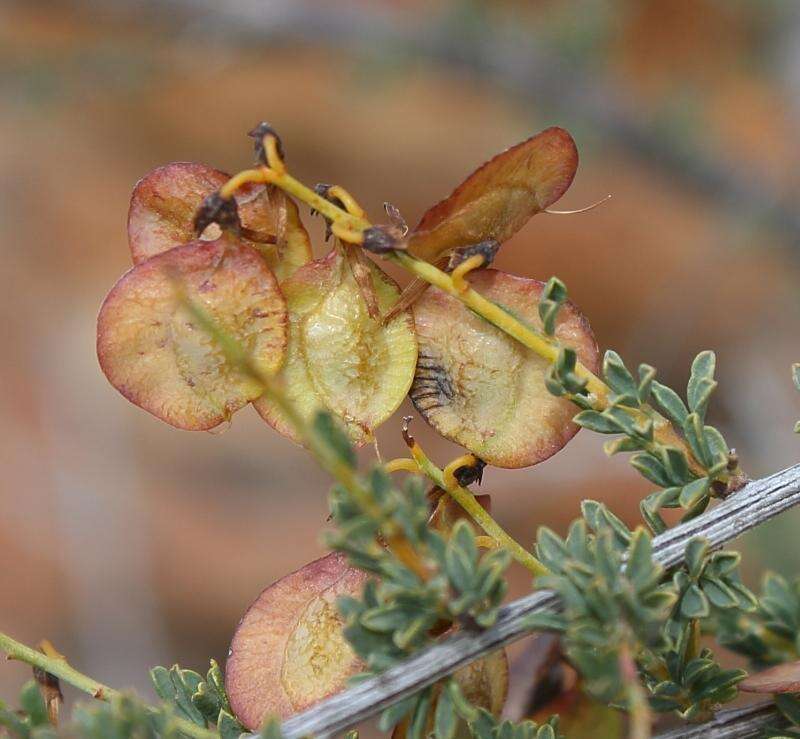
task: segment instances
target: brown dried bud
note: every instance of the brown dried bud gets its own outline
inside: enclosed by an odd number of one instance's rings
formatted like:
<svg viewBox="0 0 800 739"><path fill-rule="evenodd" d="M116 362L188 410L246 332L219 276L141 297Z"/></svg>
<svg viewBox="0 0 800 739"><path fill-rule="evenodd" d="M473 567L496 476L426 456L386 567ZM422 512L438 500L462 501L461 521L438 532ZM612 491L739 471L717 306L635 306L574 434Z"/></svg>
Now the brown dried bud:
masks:
<svg viewBox="0 0 800 739"><path fill-rule="evenodd" d="M385 254L401 247L397 238L388 231L390 227L380 226L374 226L363 231L363 238L362 247L371 252L377 254Z"/></svg>
<svg viewBox="0 0 800 739"><path fill-rule="evenodd" d="M331 197L329 193L333 185L325 183L317 183L313 188L315 193L321 197L344 210L346 209L343 202L337 197ZM323 215L326 226L325 233L325 241L327 242L333 233L331 229L332 223L331 219ZM318 213L317 209L312 208L311 211L312 216Z"/></svg>
<svg viewBox="0 0 800 739"><path fill-rule="evenodd" d="M477 482L479 485L482 481L483 470L487 465L482 459L476 458L475 463L470 465L465 465L456 469L452 474L462 487L466 487Z"/></svg>
<svg viewBox="0 0 800 739"><path fill-rule="evenodd" d="M448 269L452 270L467 259L475 255L480 255L484 257L484 262L483 267L489 266L493 261L500 247L500 243L494 239L488 239L477 243L455 249L450 258Z"/></svg>
<svg viewBox="0 0 800 739"><path fill-rule="evenodd" d="M203 233L206 227L213 223L218 224L221 228L230 230L238 235L241 231L241 223L239 218L237 204L234 198L225 199L216 191L205 198L195 214L194 223L195 232L198 236Z"/></svg>
<svg viewBox="0 0 800 739"><path fill-rule="evenodd" d="M254 139L254 149L256 156L256 160L259 164L268 165L267 153L264 144L264 138L268 135L274 136L276 140L278 154L282 160L286 158L281 138L277 134L271 125L266 122L261 122L250 131L247 134Z"/></svg>

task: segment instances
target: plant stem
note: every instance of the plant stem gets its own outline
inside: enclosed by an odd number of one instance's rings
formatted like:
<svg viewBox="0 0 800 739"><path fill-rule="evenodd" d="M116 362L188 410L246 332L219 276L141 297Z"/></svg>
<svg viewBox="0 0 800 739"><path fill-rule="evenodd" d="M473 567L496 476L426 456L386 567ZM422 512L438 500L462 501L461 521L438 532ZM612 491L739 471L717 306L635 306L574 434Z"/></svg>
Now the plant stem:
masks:
<svg viewBox="0 0 800 739"><path fill-rule="evenodd" d="M517 341L549 362L556 362L560 348L559 343L522 322L494 302L489 300L471 288L460 290L449 274L429 263L401 250L396 250L386 255L388 259L420 278L455 297L480 316ZM285 172L262 168L261 173L269 181L314 208L335 223L340 224L343 230L357 234L372 225L367 219L347 212L319 195ZM643 416L653 419L655 438L659 443L679 448L685 453L691 471L699 477L705 476L705 469L696 458L688 444L676 431L670 422L654 409L649 407L646 411L636 410ZM610 387L584 364L577 362L574 372L587 381L587 391L594 396L594 408L600 412L609 406ZM724 471L717 476L720 481L727 483L731 475ZM340 238L346 241L345 234L340 234Z"/></svg>
<svg viewBox="0 0 800 739"><path fill-rule="evenodd" d="M56 677L99 700L108 701L119 695L118 691L85 675L69 665L67 661L59 656L49 656L18 641L0 631L0 650L6 653L8 659L17 660L38 668ZM217 732L199 726L187 720L177 717L171 717L180 732L197 739L220 739ZM157 713L157 708L148 705L148 710Z"/></svg>
<svg viewBox="0 0 800 739"><path fill-rule="evenodd" d="M497 522L478 502L473 494L467 489L460 486L444 487L447 492L497 544L508 551L510 555L537 577L549 574L548 569L531 553L506 532Z"/></svg>
<svg viewBox="0 0 800 739"><path fill-rule="evenodd" d="M471 288L461 292L454 284L452 277L432 264L416 258L406 252L394 251L388 258L432 285L454 296L477 314L540 356L553 363L557 359L560 347L556 341L547 337L524 324L495 303L487 299ZM597 398L598 402L607 405L609 387L584 365L578 362L575 368L575 373L582 378L587 380L587 390Z"/></svg>
<svg viewBox="0 0 800 739"><path fill-rule="evenodd" d="M450 275L434 265L414 257L406 252L396 251L389 255L389 259L434 286L455 297L480 316L524 346L550 362L556 362L560 348L558 342L528 326L499 306L471 288L460 290ZM705 476L705 470L686 443L676 432L672 424L654 409L648 407L647 412L631 408L631 413L652 418L654 425L654 438L661 444L678 447L685 452L690 468L698 477ZM601 411L609 407L610 388L588 368L578 361L574 370L577 375L587 381L586 388L594 396L593 403L595 410Z"/></svg>
<svg viewBox="0 0 800 739"><path fill-rule="evenodd" d="M549 570L531 553L505 531L498 523L478 502L475 497L468 489L456 484L449 483L443 471L432 462L422 450L418 443L414 441L411 450L413 456L420 470L439 487L450 495L485 532L501 547L507 550L513 558L537 577L549 574Z"/></svg>

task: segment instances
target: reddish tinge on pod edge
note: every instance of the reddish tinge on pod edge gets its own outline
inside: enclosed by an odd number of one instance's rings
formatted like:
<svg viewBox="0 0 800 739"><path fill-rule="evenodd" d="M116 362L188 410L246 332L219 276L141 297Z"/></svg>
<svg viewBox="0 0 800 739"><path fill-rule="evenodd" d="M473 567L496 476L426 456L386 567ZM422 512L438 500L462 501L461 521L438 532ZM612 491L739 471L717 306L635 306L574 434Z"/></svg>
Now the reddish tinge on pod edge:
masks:
<svg viewBox="0 0 800 739"><path fill-rule="evenodd" d="M577 411L571 401L550 395L544 382L550 363L468 309L459 300L433 287L419 299L414 308L419 350L415 379L409 394L417 410L443 436L466 448L488 464L500 467L517 468L529 466L548 458L564 446L576 433L577 427L571 420ZM502 306L535 328L542 329L538 306L544 283L488 269L470 274L471 285L479 293ZM574 304L567 302L560 309L555 334L558 342L575 349L579 360L595 372L600 361L597 345L588 322Z"/></svg>
<svg viewBox="0 0 800 739"><path fill-rule="evenodd" d="M225 685L233 711L243 725L256 731L268 714L284 719L343 689L347 678L361 670L362 665L343 636L343 622L335 604L339 595L359 596L368 577L363 571L349 566L343 554L331 553L282 578L264 590L246 612L234 634L226 666Z"/></svg>
<svg viewBox="0 0 800 739"><path fill-rule="evenodd" d="M97 323L97 352L101 367L111 384L128 400L173 426L188 430L208 430L228 420L233 413L262 394L261 384L239 373L227 360L222 349L198 323L178 296L181 289L187 300L205 312L228 335L250 350L254 363L266 374L274 374L283 364L287 341L287 308L273 273L255 250L224 237L212 242L195 241L169 250L135 266L118 280L102 304Z"/></svg>
<svg viewBox="0 0 800 739"><path fill-rule="evenodd" d="M154 168L136 184L131 197L128 218L128 237L133 260L136 265L156 255L194 239L194 217L203 200L224 185L230 175L204 164L189 162L175 162ZM288 195L274 187L259 185L246 185L236 195L239 219L246 234L241 237L242 243L257 249L280 282L312 258L310 239L300 219L297 206ZM216 239L220 234L219 225L211 224L202 235L202 239Z"/></svg>

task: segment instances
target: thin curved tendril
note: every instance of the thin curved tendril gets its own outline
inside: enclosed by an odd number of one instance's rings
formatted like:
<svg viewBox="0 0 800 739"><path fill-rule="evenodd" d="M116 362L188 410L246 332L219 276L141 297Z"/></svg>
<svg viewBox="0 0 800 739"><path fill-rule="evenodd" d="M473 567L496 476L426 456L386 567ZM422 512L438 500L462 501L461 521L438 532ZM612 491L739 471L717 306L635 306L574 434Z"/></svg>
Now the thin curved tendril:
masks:
<svg viewBox="0 0 800 739"><path fill-rule="evenodd" d="M609 194L592 204L582 208L573 210L564 210L544 209L542 212L553 215L571 215L583 213L590 211L605 203L613 197Z"/></svg>

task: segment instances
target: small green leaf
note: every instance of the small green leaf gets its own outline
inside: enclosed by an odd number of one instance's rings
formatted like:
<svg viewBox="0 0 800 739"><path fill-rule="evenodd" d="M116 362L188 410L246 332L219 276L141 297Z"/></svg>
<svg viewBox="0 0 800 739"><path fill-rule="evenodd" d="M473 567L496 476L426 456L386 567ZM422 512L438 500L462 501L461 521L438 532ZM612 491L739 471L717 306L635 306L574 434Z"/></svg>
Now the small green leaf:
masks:
<svg viewBox="0 0 800 739"><path fill-rule="evenodd" d="M394 704L383 711L379 720L378 726L381 731L390 731L416 707L418 696L414 695L399 702Z"/></svg>
<svg viewBox="0 0 800 739"><path fill-rule="evenodd" d="M704 437L714 463L722 462L726 464L729 451L728 445L721 433L715 428L711 426L704 426Z"/></svg>
<svg viewBox="0 0 800 739"><path fill-rule="evenodd" d="M643 452L631 456L630 464L642 474L647 479L655 484L665 488L671 486L671 481L661 461L649 453Z"/></svg>
<svg viewBox="0 0 800 739"><path fill-rule="evenodd" d="M660 448L660 455L662 464L673 485L682 485L691 479L688 466L688 461L683 451L676 447L668 446L664 446Z"/></svg>
<svg viewBox="0 0 800 739"><path fill-rule="evenodd" d="M667 530L667 525L656 509L651 508L650 504L648 504L647 500L642 500L640 503L640 512L645 522L656 535L660 534Z"/></svg>
<svg viewBox="0 0 800 739"><path fill-rule="evenodd" d="M221 739L239 739L239 737L245 730L243 726L228 712L221 710L217 718L217 729L220 735Z"/></svg>
<svg viewBox="0 0 800 739"><path fill-rule="evenodd" d="M637 384L631 374L625 366L620 356L612 350L608 350L605 354L603 361L602 371L608 385L619 395L633 398L637 398Z"/></svg>
<svg viewBox="0 0 800 739"><path fill-rule="evenodd" d="M710 612L708 600L703 592L696 584L692 583L683 595L680 606L681 615L685 618L691 619L698 618L706 618Z"/></svg>
<svg viewBox="0 0 800 739"><path fill-rule="evenodd" d="M332 414L327 411L318 411L314 418L312 426L314 433L321 439L343 464L352 469L356 468L356 456L348 436L334 418Z"/></svg>
<svg viewBox="0 0 800 739"><path fill-rule="evenodd" d="M168 670L161 666L156 666L150 670L150 677L157 695L163 700L167 702L171 702L174 696L175 690Z"/></svg>
<svg viewBox="0 0 800 739"><path fill-rule="evenodd" d="M641 441L624 435L621 439L610 439L603 444L603 451L610 457L621 452L635 452L643 448Z"/></svg>
<svg viewBox="0 0 800 739"><path fill-rule="evenodd" d="M430 688L418 693L418 701L412 716L410 725L406 735L406 739L424 739L428 716L432 700Z"/></svg>
<svg viewBox="0 0 800 739"><path fill-rule="evenodd" d="M738 603L738 599L733 591L720 579L702 578L699 584L711 603L718 608L724 609L737 607Z"/></svg>
<svg viewBox="0 0 800 739"><path fill-rule="evenodd" d="M547 631L562 632L566 629L567 625L565 618L560 614L545 612L539 612L531 614L525 618L524 623L525 630L536 631Z"/></svg>
<svg viewBox="0 0 800 739"><path fill-rule="evenodd" d="M31 727L45 726L49 724L49 720L45 702L40 690L35 680L31 680L26 682L21 690L19 698L20 706L24 712L28 715Z"/></svg>
<svg viewBox="0 0 800 739"><path fill-rule="evenodd" d="M676 392L670 388L656 381L652 381L652 395L662 410L672 422L682 428L689 411Z"/></svg>
<svg viewBox="0 0 800 739"><path fill-rule="evenodd" d="M800 392L800 363L796 363L792 365L792 378L795 386Z"/></svg>
<svg viewBox="0 0 800 739"><path fill-rule="evenodd" d="M536 550L539 557L548 568L555 571L559 571L560 567L569 557L569 552L563 540L549 528L545 526L541 526L538 531L537 536Z"/></svg>
<svg viewBox="0 0 800 739"><path fill-rule="evenodd" d="M781 713L794 725L800 725L800 696L788 694L779 694L774 696L775 703Z"/></svg>
<svg viewBox="0 0 800 739"><path fill-rule="evenodd" d="M687 388L687 399L690 410L695 410L707 392L708 384L713 382L716 362L716 358L713 351L706 350L699 353L693 361L691 368L691 373Z"/></svg>
<svg viewBox="0 0 800 739"><path fill-rule="evenodd" d="M649 403L652 388L652 383L656 375L656 369L649 365L645 364L640 364L638 369L639 381L637 389L637 393L640 403Z"/></svg>
<svg viewBox="0 0 800 739"><path fill-rule="evenodd" d="M434 720L434 728L436 739L454 739L458 723L457 716L450 692L444 689L438 698Z"/></svg>
<svg viewBox="0 0 800 739"><path fill-rule="evenodd" d="M621 432L621 430L615 421L602 413L592 410L586 410L577 414L573 419L576 424L582 427L601 434L616 434Z"/></svg>
<svg viewBox="0 0 800 739"><path fill-rule="evenodd" d="M651 538L641 526L633 532L626 565L626 575L633 583L636 588L640 590L653 584L653 580L660 575L660 570L654 566L652 559L652 545Z"/></svg>
<svg viewBox="0 0 800 739"><path fill-rule="evenodd" d="M695 457L706 467L710 466L712 462L712 456L704 432L704 427L701 417L696 413L691 413L686 418L682 427L686 439Z"/></svg>
<svg viewBox="0 0 800 739"><path fill-rule="evenodd" d="M281 729L280 719L275 716L267 716L259 734L260 739L282 739L283 735Z"/></svg>
<svg viewBox="0 0 800 739"><path fill-rule="evenodd" d="M4 728L11 732L11 736L15 739L28 739L30 736L30 728L28 723L17 715L15 711L8 709L4 703L0 700L0 728Z"/></svg>
<svg viewBox="0 0 800 739"><path fill-rule="evenodd" d="M709 488L709 479L705 477L693 481L683 487L679 497L679 504L685 509L690 509L697 505L703 498L707 496Z"/></svg>
<svg viewBox="0 0 800 739"><path fill-rule="evenodd" d="M685 550L685 561L688 572L691 578L696 579L700 574L704 564L707 553L708 555L709 546L708 542L703 538L697 537L689 541Z"/></svg>
<svg viewBox="0 0 800 739"><path fill-rule="evenodd" d="M451 679L446 685L445 690L449 693L454 708L457 714L463 719L468 722L475 721L478 717L478 709L474 707L464 695L460 687L456 681Z"/></svg>

